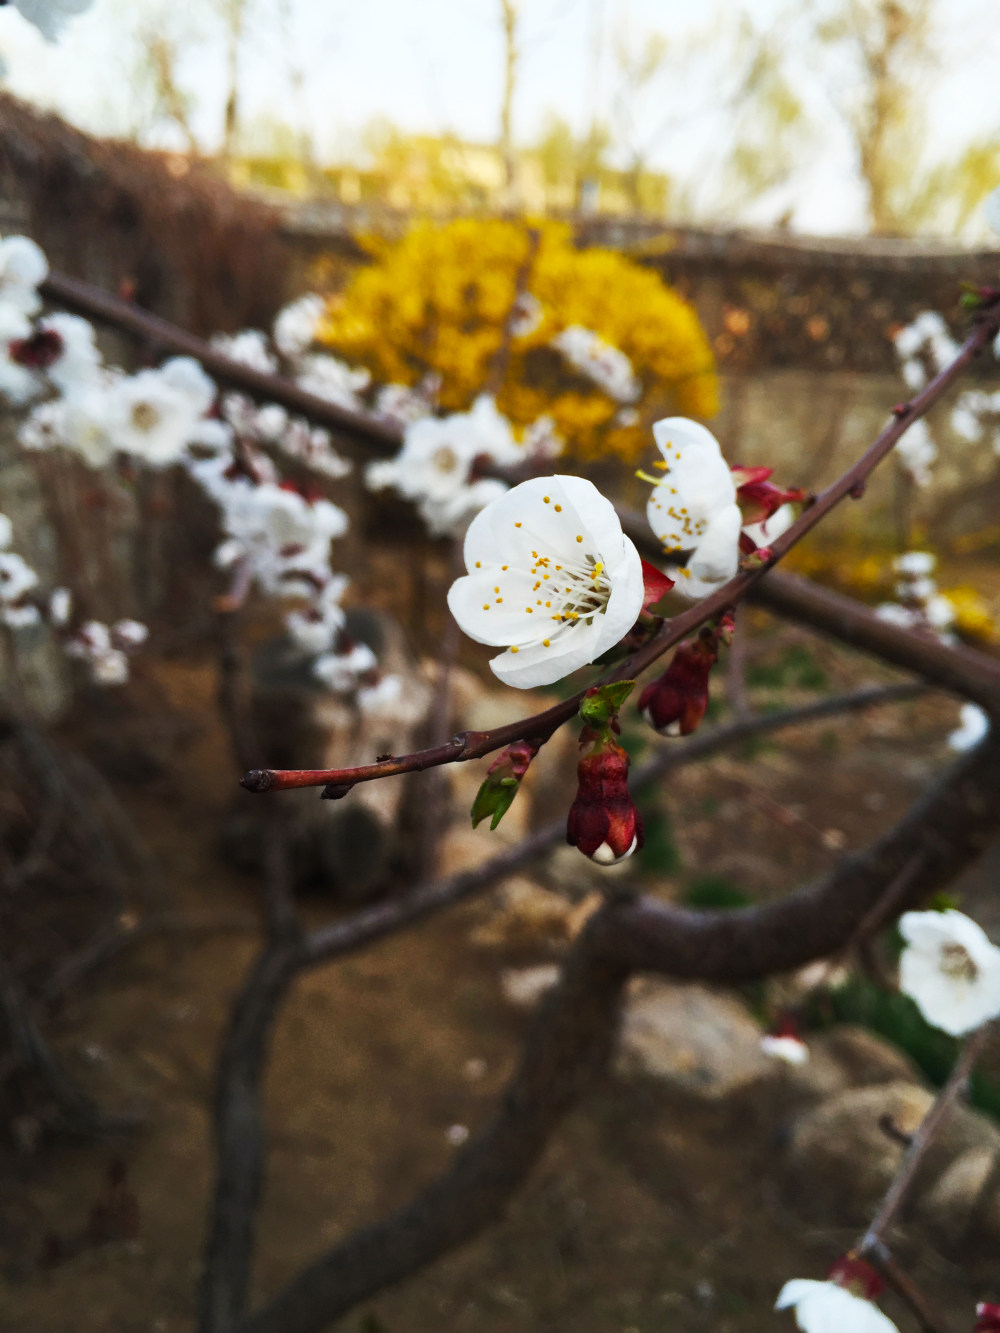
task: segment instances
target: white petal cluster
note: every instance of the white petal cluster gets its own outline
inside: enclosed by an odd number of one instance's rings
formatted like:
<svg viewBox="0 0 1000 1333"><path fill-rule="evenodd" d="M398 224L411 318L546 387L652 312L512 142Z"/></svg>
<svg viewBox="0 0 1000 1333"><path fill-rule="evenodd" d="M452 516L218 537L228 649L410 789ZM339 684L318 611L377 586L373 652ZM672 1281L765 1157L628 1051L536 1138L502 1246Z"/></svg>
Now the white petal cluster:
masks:
<svg viewBox="0 0 1000 1333"><path fill-rule="evenodd" d="M601 655L621 640L633 626L643 604L642 562L631 540L625 536L613 506L589 481L569 475L527 480L502 495L473 519L465 539L464 557L468 574L456 580L448 594L449 609L464 632L478 642L507 649L490 661L493 672L503 682L523 689L550 684Z"/></svg>
<svg viewBox="0 0 1000 1333"><path fill-rule="evenodd" d="M900 987L917 1005L927 1022L954 1036L961 1036L1000 1015L1000 952L976 923L957 910L905 913L900 920L899 928L906 942L900 961Z"/></svg>
<svg viewBox="0 0 1000 1333"><path fill-rule="evenodd" d="M330 541L347 530L347 517L339 507L324 499L310 501L297 491L270 481L254 482L243 476L231 479L217 466L213 469L204 464L193 467L192 472L222 509L221 524L227 539L216 553L216 561L224 568L241 563L263 591L271 595L312 597L331 580L329 561Z"/></svg>
<svg viewBox="0 0 1000 1333"><path fill-rule="evenodd" d="M570 325L551 340L551 345L563 355L573 368L590 380L610 397L623 404L633 403L641 396L642 388L629 359L624 353L603 339L595 332L579 325Z"/></svg>
<svg viewBox="0 0 1000 1333"><path fill-rule="evenodd" d="M932 468L938 457L938 450L926 422L922 417L910 424L895 448L895 455L904 470L918 487L925 488L931 480Z"/></svg>
<svg viewBox="0 0 1000 1333"><path fill-rule="evenodd" d="M931 552L911 551L896 557L892 565L899 576L895 589L897 601L880 604L875 610L878 617L901 628L922 630L946 641L951 641L950 632L956 620L954 606L947 596L939 592L932 574L936 566L936 558Z"/></svg>
<svg viewBox="0 0 1000 1333"><path fill-rule="evenodd" d="M742 516L736 501L736 484L714 436L706 428L689 419L677 417L660 420L653 427L653 437L664 459L655 465L663 475L657 478L647 505L647 517L654 534L663 545L678 591L693 599L702 598L737 574ZM768 525L769 534L776 515Z"/></svg>
<svg viewBox="0 0 1000 1333"><path fill-rule="evenodd" d="M27 337L31 331L31 319L41 308L41 300L37 288L48 274L48 264L44 253L36 243L24 236L12 236L0 240L0 341Z"/></svg>
<svg viewBox="0 0 1000 1333"><path fill-rule="evenodd" d="M411 423L433 414L440 385L440 377L436 375L427 377L415 387L392 383L381 386L375 394L374 410L377 415L404 428Z"/></svg>
<svg viewBox="0 0 1000 1333"><path fill-rule="evenodd" d="M761 1052L770 1057L794 1066L801 1066L809 1061L809 1049L806 1043L794 1036L786 1035L765 1034L761 1039L760 1046Z"/></svg>
<svg viewBox="0 0 1000 1333"><path fill-rule="evenodd" d="M277 317L273 327L273 340L280 353L288 359L295 359L304 355L315 341L317 330L325 308L325 301L317 294L306 294L284 307Z"/></svg>
<svg viewBox="0 0 1000 1333"><path fill-rule="evenodd" d="M947 743L951 750L961 753L973 749L984 739L990 729L989 717L983 709L972 703L961 704L959 726L948 735Z"/></svg>
<svg viewBox="0 0 1000 1333"><path fill-rule="evenodd" d="M49 42L55 42L67 21L87 10L94 0L11 0L13 7L19 11L25 19L38 29Z"/></svg>
<svg viewBox="0 0 1000 1333"><path fill-rule="evenodd" d="M776 1309L793 1309L798 1328L804 1333L898 1333L897 1326L871 1302L853 1293L834 1282L803 1279L794 1279L785 1284L777 1298Z"/></svg>
<svg viewBox="0 0 1000 1333"><path fill-rule="evenodd" d="M11 549L13 534L11 522L6 515L0 514L0 622L12 628L21 628L40 623L41 616L38 607L28 596L37 586L39 581L36 573L23 558Z"/></svg>
<svg viewBox="0 0 1000 1333"><path fill-rule="evenodd" d="M458 535L473 516L508 490L504 483L495 479L472 480L473 466L480 460L499 466L513 466L525 457L513 436L509 422L498 410L492 396L481 395L468 413L455 414L442 418L424 417L406 426L402 449L394 459L369 465L365 480L372 491L390 488L415 503L422 518L432 535Z"/></svg>
<svg viewBox="0 0 1000 1333"><path fill-rule="evenodd" d="M109 626L103 622L93 620L85 621L66 643L66 654L85 663L93 683L107 687L124 685L130 679L129 656L148 639L148 628L137 620L123 619Z"/></svg>
<svg viewBox="0 0 1000 1333"><path fill-rule="evenodd" d="M353 368L326 353L310 353L299 359L295 380L301 388L331 402L352 410L361 410L363 405L358 397L370 384L370 373L366 370Z"/></svg>
<svg viewBox="0 0 1000 1333"><path fill-rule="evenodd" d="M232 335L220 334L213 335L210 342L213 347L231 359L259 372L272 374L278 372L279 362L271 349L269 337L259 330L248 329Z"/></svg>
<svg viewBox="0 0 1000 1333"><path fill-rule="evenodd" d="M289 415L285 408L275 403L256 404L247 395L228 393L223 396L221 406L223 421L245 442L273 446L315 472L334 479L341 479L351 471L351 464L340 455L332 444L330 433L325 428L312 426L305 418ZM230 448L231 436L227 436L224 447Z"/></svg>

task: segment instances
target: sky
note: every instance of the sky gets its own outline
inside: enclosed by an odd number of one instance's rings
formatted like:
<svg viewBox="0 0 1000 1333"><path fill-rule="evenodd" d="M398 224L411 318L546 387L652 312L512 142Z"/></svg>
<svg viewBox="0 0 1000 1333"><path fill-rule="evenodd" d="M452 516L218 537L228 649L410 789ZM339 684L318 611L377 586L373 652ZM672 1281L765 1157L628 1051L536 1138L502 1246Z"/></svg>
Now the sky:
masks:
<svg viewBox="0 0 1000 1333"><path fill-rule="evenodd" d="M411 131L452 132L473 140L496 139L503 73L498 0L258 0L244 50L241 85L247 113L307 123L322 157L335 160L359 154L364 126L379 116ZM759 26L774 22L786 6L779 0L723 0L714 11L686 0L523 0L523 54L515 102L515 137L522 142L536 140L548 116L558 114L580 132L612 110L614 37L625 33L635 42L657 29L678 53L669 78L651 91L644 113L649 127L670 121L650 155L650 165L695 183L729 128L713 85L723 79L710 57L745 10ZM220 28L207 3L176 4L176 0L96 0L91 10L70 23L56 46L49 45L12 8L0 8L0 46L9 90L98 133L128 133L135 120L136 95L128 77L127 32L145 14L157 15L183 51L182 78L194 95L197 137L208 147L217 142L222 121L224 53ZM971 137L1000 136L1000 13L995 0L942 0L949 22L942 43L941 75L927 92L928 140L934 154L945 159ZM816 124L817 140L793 186L758 202L739 220L764 224L789 211L796 229L819 233L851 233L864 225L864 199L850 150L807 52L803 51L798 86ZM684 56L685 44L700 35L705 56L697 66ZM302 97L294 96L287 52L302 71ZM281 14L290 14L291 43L281 40Z"/></svg>

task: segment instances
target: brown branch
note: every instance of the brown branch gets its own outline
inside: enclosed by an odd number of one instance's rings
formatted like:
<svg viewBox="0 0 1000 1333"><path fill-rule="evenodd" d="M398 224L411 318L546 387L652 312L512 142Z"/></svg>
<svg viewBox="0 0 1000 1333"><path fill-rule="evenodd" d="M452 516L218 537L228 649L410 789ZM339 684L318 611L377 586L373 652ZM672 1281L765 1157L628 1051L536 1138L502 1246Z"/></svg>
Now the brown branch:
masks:
<svg viewBox="0 0 1000 1333"><path fill-rule="evenodd" d="M914 876L914 894L947 881L995 834L1000 816L991 797L1000 774L1000 746L989 739L958 765L864 858L850 858L819 883L782 901L741 912L690 913L648 901L610 900L593 916L567 959L560 983L549 993L533 1023L521 1063L489 1125L462 1150L449 1170L393 1215L353 1234L306 1268L259 1312L237 1325L238 1333L318 1333L358 1304L408 1276L475 1236L496 1218L537 1159L554 1127L604 1066L611 1049L618 1003L624 982L633 971L648 970L719 982L743 982L804 965L846 942L891 878L917 848L925 857L925 874ZM943 822L954 837L950 848L940 837ZM919 829L932 830L921 842Z"/></svg>
<svg viewBox="0 0 1000 1333"><path fill-rule="evenodd" d="M846 596L796 575L777 571L753 589L749 599L774 612L821 631L892 664L919 674L925 681L976 702L993 715L1000 716L1000 661L966 645L956 646L943 643L932 636L907 631L879 618L872 610Z"/></svg>
<svg viewBox="0 0 1000 1333"><path fill-rule="evenodd" d="M253 1216L263 1172L264 1141L259 1100L259 1085L268 1033L286 991L299 972L354 952L469 897L531 863L565 838L565 821L559 819L469 871L416 888L405 897L382 902L316 931L298 941L283 941L267 949L255 966L234 1009L217 1085L216 1116L218 1164L210 1238L201 1298L201 1333L226 1333L244 1307L253 1242ZM741 720L700 734L680 745L664 747L658 756L635 772L632 785L639 791L672 770L697 761L749 737L913 697L922 687L906 685L857 691L780 713Z"/></svg>
<svg viewBox="0 0 1000 1333"><path fill-rule="evenodd" d="M622 680L639 675L688 634L739 602L761 583L767 571L846 497L860 498L868 477L892 450L910 425L928 411L996 334L1000 321L1000 300L978 324L950 365L937 374L912 401L896 410L892 420L865 453L846 472L817 497L792 526L773 543L770 564L742 570L724 586L666 623L661 630L602 680ZM253 793L312 786L326 786L331 797L342 797L358 783L481 757L518 739L546 742L558 727L573 717L586 690L581 690L568 700L517 722L487 731L461 733L445 744L369 765L327 770L251 770L240 783ZM951 652L947 668L948 686L977 701L990 700L985 706L1000 715L1000 664L980 658L965 672L962 664L967 650L957 652L910 631L893 630L907 644L905 665L920 671L925 661L934 671L942 653ZM637 517L625 515L626 532L641 531L641 543L648 548L649 533Z"/></svg>
<svg viewBox="0 0 1000 1333"><path fill-rule="evenodd" d="M255 399L278 403L361 444L366 452L385 456L394 453L403 442L400 427L374 414L349 409L299 387L284 377L256 370L225 355L206 341L129 302L120 299L87 282L51 271L39 289L45 298L96 321L113 326L141 340L159 352L194 357L219 384L242 391Z"/></svg>

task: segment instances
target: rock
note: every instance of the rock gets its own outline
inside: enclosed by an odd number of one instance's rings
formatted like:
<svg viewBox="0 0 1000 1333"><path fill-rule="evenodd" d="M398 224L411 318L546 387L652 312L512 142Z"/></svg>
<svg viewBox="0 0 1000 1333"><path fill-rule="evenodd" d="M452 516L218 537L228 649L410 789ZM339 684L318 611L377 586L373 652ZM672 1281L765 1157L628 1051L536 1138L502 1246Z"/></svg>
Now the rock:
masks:
<svg viewBox="0 0 1000 1333"><path fill-rule="evenodd" d="M845 1081L849 1086L858 1087L901 1081L920 1082L921 1078L916 1066L901 1050L861 1026L849 1024L842 1024L821 1035L810 1045L823 1052L842 1069Z"/></svg>
<svg viewBox="0 0 1000 1333"><path fill-rule="evenodd" d="M801 1115L792 1127L786 1155L787 1180L799 1204L807 1211L837 1225L861 1225L869 1218L897 1170L904 1151L903 1144L881 1126L890 1122L900 1136L914 1133L933 1101L933 1094L909 1081L895 1081L842 1092ZM1000 1130L983 1116L962 1106L954 1108L927 1152L913 1195L915 1211L929 1220L945 1239L957 1239L952 1225L957 1217L970 1216L976 1204L974 1192L984 1181L985 1157L995 1162L1000 1156ZM996 1223L1000 1223L1000 1207L996 1208Z"/></svg>
<svg viewBox="0 0 1000 1333"><path fill-rule="evenodd" d="M509 1003L518 1008L527 1009L535 1007L544 994L557 983L560 969L554 964L545 964L532 967L517 969L505 969L501 975L501 985L504 997Z"/></svg>
<svg viewBox="0 0 1000 1333"><path fill-rule="evenodd" d="M845 1024L822 1033L810 1034L807 1039L810 1057L804 1064L788 1071L786 1089L789 1096L798 1101L813 1101L829 1098L850 1089L900 1081L918 1083L922 1080L916 1068L901 1051L860 1026Z"/></svg>
<svg viewBox="0 0 1000 1333"><path fill-rule="evenodd" d="M896 1172L905 1148L879 1126L881 1118L889 1117L900 1135L913 1134L932 1102L932 1095L920 1086L903 1081L844 1091L804 1113L793 1125L786 1155L787 1180L797 1201L811 1215L821 1215L841 1224L864 1224Z"/></svg>
<svg viewBox="0 0 1000 1333"><path fill-rule="evenodd" d="M965 1152L954 1160L941 1175L934 1186L918 1202L919 1212L946 1246L961 1244L975 1221L979 1240L987 1239L984 1230L990 1230L990 1240L1000 1240L997 1229L1000 1224L1000 1208L988 1209L984 1193L990 1186L995 1195L1000 1189L997 1154L984 1147Z"/></svg>
<svg viewBox="0 0 1000 1333"><path fill-rule="evenodd" d="M630 988L623 1015L619 1049L614 1067L621 1077L650 1076L700 1100L717 1101L779 1076L783 1067L760 1051L761 1030L737 999L699 986L679 986L647 978Z"/></svg>

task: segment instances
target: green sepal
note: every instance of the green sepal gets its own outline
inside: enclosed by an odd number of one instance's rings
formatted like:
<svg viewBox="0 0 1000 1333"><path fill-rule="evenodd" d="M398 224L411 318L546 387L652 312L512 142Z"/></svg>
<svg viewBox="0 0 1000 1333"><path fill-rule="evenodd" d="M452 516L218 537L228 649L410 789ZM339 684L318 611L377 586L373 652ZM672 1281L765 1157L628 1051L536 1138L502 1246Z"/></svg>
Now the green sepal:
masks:
<svg viewBox="0 0 1000 1333"><path fill-rule="evenodd" d="M597 687L594 693L588 693L581 702L579 711L584 720L592 727L600 728L608 725L631 693L636 683L635 679L610 683Z"/></svg>
<svg viewBox="0 0 1000 1333"><path fill-rule="evenodd" d="M515 798L520 780L511 776L499 777L488 775L476 795L470 812L473 828L477 827L480 822L491 816L490 830L495 830Z"/></svg>
<svg viewBox="0 0 1000 1333"><path fill-rule="evenodd" d="M975 310L981 308L984 303L983 299L978 292L971 290L966 290L961 293L960 300L960 307L966 310Z"/></svg>

